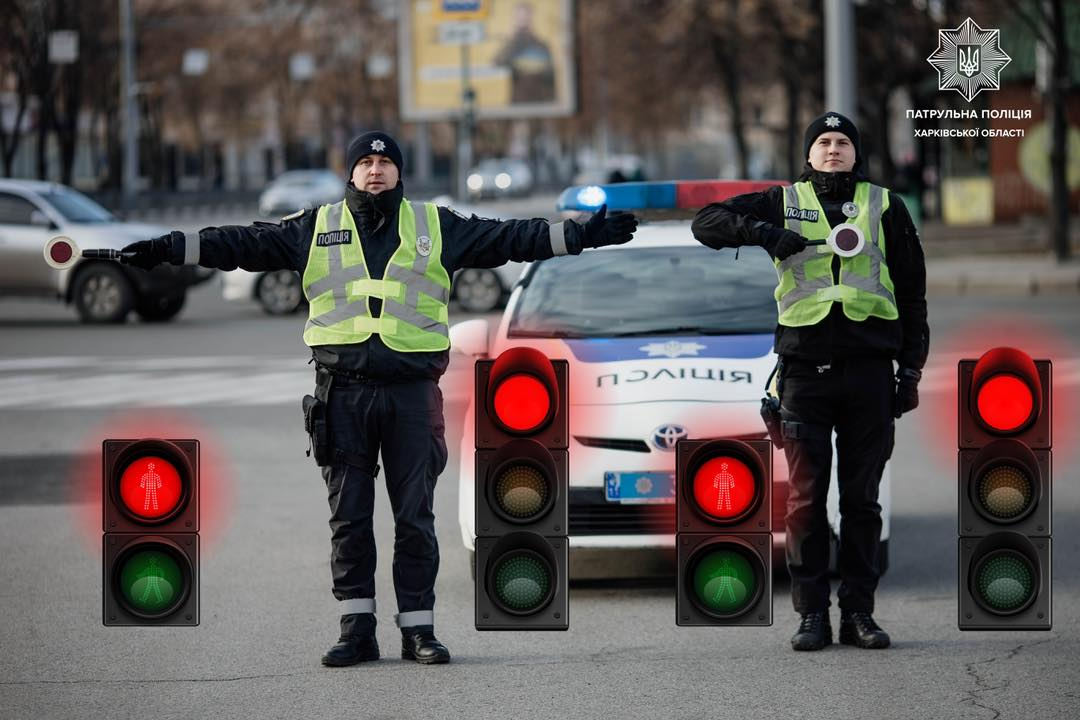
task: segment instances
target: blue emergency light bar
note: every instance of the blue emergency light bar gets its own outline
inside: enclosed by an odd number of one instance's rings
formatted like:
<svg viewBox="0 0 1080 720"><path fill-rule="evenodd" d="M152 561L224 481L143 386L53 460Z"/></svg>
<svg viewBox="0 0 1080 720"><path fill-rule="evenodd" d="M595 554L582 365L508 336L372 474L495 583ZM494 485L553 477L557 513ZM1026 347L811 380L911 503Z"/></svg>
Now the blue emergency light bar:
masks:
<svg viewBox="0 0 1080 720"><path fill-rule="evenodd" d="M788 185L786 181L762 180L758 181L740 180L704 180L692 181L631 182L602 185L572 186L562 192L557 201L557 210L562 211L582 211L591 212L606 204L609 210L656 210L699 209L711 203L720 201L742 194L763 190L776 185Z"/></svg>

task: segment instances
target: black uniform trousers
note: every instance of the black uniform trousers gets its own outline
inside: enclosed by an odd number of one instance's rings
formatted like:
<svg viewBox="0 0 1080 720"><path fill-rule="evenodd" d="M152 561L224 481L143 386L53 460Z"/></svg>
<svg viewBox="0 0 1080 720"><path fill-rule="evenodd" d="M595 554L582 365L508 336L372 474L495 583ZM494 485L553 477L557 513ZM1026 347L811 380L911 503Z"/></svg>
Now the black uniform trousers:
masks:
<svg viewBox="0 0 1080 720"><path fill-rule="evenodd" d="M799 613L823 611L830 606L828 568L831 535L826 508L832 461L832 429L836 434L840 527L838 603L842 610L873 612L874 594L880 575L879 550L882 523L878 494L880 479L894 444L894 374L892 360L885 357L847 358L824 363L784 357L781 415L784 422L785 452L789 468L789 491L785 518L787 563L791 579L794 610Z"/></svg>
<svg viewBox="0 0 1080 720"><path fill-rule="evenodd" d="M328 491L332 537L331 565L334 595L338 600L375 597L376 549L373 530L374 489L380 449L385 471L386 485L393 512L395 532L393 575L398 612L434 609L434 586L439 564L439 555L434 523L433 504L436 481L447 461L442 395L434 379L391 384L360 382L335 377L326 402L331 449L349 455L347 462L338 457L321 469ZM351 626L342 630L357 634L374 633L375 615L366 613L349 617Z"/></svg>

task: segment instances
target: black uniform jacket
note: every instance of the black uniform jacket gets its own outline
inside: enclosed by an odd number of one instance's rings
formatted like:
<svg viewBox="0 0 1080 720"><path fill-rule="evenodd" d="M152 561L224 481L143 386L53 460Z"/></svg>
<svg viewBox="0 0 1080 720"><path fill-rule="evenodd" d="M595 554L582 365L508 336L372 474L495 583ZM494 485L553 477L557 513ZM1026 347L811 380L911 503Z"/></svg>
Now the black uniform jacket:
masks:
<svg viewBox="0 0 1080 720"><path fill-rule="evenodd" d="M844 315L841 303L834 303L829 314L817 324L800 327L776 326L775 349L780 356L792 356L824 363L836 358L872 356L887 356L897 360L902 367L921 369L926 362L929 340L925 294L925 262L920 240L905 205L898 195L890 192L889 205L882 218L886 246L885 257L894 286L899 319L892 321L869 316L865 321L852 321ZM759 244L769 249L769 233L784 227L782 186L776 186L763 191L741 195L703 208L692 223L692 232L699 242L715 249ZM808 168L801 178L810 180L832 227L847 221L841 210L843 203L853 200L856 183L864 178L853 173L828 173L815 171ZM839 282L840 259L837 255L833 261L834 282Z"/></svg>
<svg viewBox="0 0 1080 720"><path fill-rule="evenodd" d="M242 269L256 271L287 269L304 272L314 234L316 210L309 210L278 223L257 222L249 226L228 226L207 228L200 231L199 265L224 270ZM442 240L441 262L450 276L460 268L492 268L510 261L532 261L553 257L553 252L548 220L541 219L500 221L475 217L467 218L445 207L438 207ZM376 333L367 341L355 344L318 346L313 349L316 359L325 365L356 372L380 382L406 382L421 379L438 379L446 370L449 360L448 351L424 352L400 352L389 349ZM398 213L403 191L400 182L397 187L374 196L348 186L345 195L358 230L368 270L372 279L381 279L390 258L399 245ZM568 221L564 227L567 250L572 254L581 253L582 227ZM381 313L381 301L372 297L369 301L373 317ZM174 261L182 256L184 248L173 247Z"/></svg>

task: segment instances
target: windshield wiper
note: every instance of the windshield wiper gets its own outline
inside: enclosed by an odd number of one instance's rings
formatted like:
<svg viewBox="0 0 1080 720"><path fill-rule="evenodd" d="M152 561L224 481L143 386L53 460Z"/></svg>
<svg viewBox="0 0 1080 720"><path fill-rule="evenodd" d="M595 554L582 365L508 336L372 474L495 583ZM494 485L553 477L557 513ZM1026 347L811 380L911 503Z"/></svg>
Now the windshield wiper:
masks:
<svg viewBox="0 0 1080 720"><path fill-rule="evenodd" d="M538 338L579 338L596 337L593 335L587 335L580 332L561 329L546 330L542 331L526 330L515 330L511 329L508 334L509 337Z"/></svg>
<svg viewBox="0 0 1080 720"><path fill-rule="evenodd" d="M734 329L712 328L697 326L677 326L679 327L655 328L607 334L606 337L632 337L662 335L699 335L703 336L720 335L732 335L755 334L755 330L747 329Z"/></svg>

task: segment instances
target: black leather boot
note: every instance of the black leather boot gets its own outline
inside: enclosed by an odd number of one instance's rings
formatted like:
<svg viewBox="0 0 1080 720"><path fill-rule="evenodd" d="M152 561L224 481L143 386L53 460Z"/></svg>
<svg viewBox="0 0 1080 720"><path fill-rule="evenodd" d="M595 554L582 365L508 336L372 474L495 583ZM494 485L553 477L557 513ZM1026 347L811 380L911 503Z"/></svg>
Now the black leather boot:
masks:
<svg viewBox="0 0 1080 720"><path fill-rule="evenodd" d="M832 643L832 631L828 611L822 611L802 614L800 624L795 634L791 639L792 648L797 651L817 651Z"/></svg>
<svg viewBox="0 0 1080 720"><path fill-rule="evenodd" d="M854 611L850 612L842 611L839 638L840 643L867 649L878 649L887 648L890 644L890 637L874 620L870 612Z"/></svg>
<svg viewBox="0 0 1080 720"><path fill-rule="evenodd" d="M378 645L375 636L342 635L334 646L323 655L322 660L322 665L335 667L350 666L361 662L378 660L380 656Z"/></svg>
<svg viewBox="0 0 1080 720"><path fill-rule="evenodd" d="M402 659L411 660L421 664L441 664L450 662L450 652L443 644L436 639L431 629L407 628L402 628Z"/></svg>

